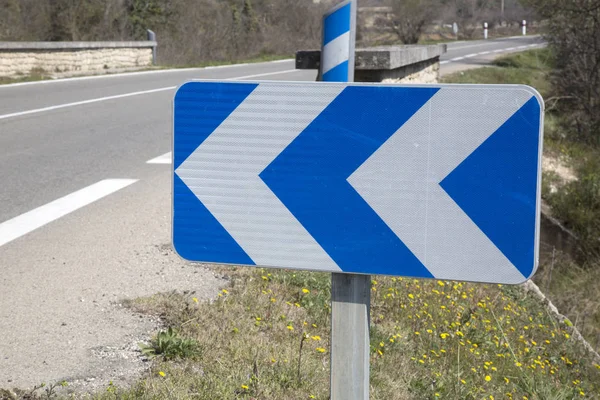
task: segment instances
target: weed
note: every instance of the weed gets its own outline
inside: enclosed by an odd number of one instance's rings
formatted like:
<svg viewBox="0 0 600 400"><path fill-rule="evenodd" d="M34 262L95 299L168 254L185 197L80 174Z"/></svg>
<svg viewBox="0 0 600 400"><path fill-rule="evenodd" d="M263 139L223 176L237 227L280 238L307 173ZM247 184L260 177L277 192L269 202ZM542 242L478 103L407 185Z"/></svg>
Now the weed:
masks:
<svg viewBox="0 0 600 400"><path fill-rule="evenodd" d="M142 354L151 359L158 357L161 357L165 360L171 360L179 358L193 358L198 356L201 354L200 349L201 349L197 341L191 338L182 338L177 331L170 326L166 331L162 331L157 334L155 338L151 341L150 345L140 344Z"/></svg>

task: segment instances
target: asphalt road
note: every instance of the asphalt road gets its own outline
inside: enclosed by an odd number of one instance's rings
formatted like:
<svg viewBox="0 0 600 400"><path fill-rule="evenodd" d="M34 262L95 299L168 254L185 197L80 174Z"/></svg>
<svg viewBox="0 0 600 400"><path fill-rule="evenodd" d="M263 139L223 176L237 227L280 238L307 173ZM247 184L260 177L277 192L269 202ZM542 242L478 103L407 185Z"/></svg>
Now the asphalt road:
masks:
<svg viewBox="0 0 600 400"><path fill-rule="evenodd" d="M59 80L0 86L0 272L0 387L25 386L67 378L76 386L103 385L109 380L126 380L144 368L135 355L136 342L144 339L156 323L150 319L135 316L118 306L121 300L175 289L196 291L198 297L213 297L221 281L210 271L200 266L188 266L169 250L170 230L170 181L171 101L176 87L191 79L272 80L315 80L316 71L295 71L292 59L277 62L198 69L166 70L108 76ZM483 41L451 43L447 54L442 57L442 74L479 66L504 53L524 50L541 44L539 38L528 37Z"/></svg>

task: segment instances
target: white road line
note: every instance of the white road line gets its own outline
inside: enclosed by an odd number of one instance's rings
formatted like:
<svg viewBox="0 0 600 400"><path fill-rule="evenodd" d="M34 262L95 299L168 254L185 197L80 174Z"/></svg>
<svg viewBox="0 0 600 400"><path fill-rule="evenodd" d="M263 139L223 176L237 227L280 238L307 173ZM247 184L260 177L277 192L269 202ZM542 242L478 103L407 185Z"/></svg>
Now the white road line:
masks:
<svg viewBox="0 0 600 400"><path fill-rule="evenodd" d="M208 70L219 69L224 69L242 67L250 65L258 65L263 63L243 63L237 64L188 68L173 68L147 71L129 72L110 74L102 75L86 76L67 78L63 78L46 80L29 82L23 82L0 85L0 89L22 86L60 83L84 80L90 80L127 77L142 75L173 73ZM280 60L266 62L263 64L275 64L294 61L294 59L284 59Z"/></svg>
<svg viewBox="0 0 600 400"><path fill-rule="evenodd" d="M478 53L480 55L486 55L491 53L491 51L487 51Z"/></svg>
<svg viewBox="0 0 600 400"><path fill-rule="evenodd" d="M449 63L452 61L448 60L444 60L446 61L442 61L441 60L440 65L444 65Z"/></svg>
<svg viewBox="0 0 600 400"><path fill-rule="evenodd" d="M464 57L457 57L450 60L451 61L459 61L465 59Z"/></svg>
<svg viewBox="0 0 600 400"><path fill-rule="evenodd" d="M176 86L170 86L172 87L167 87L143 91L134 92L117 95L98 98L92 99L76 102L63 104L30 110L13 113L8 114L0 115L0 120L14 117L38 113L60 109L65 108L82 105L105 101L110 100L147 94L165 91L172 90L176 88Z"/></svg>
<svg viewBox="0 0 600 400"><path fill-rule="evenodd" d="M464 58L472 58L477 56L479 54L474 53L464 56Z"/></svg>
<svg viewBox="0 0 600 400"><path fill-rule="evenodd" d="M495 50L492 52L496 53L500 53L505 51L505 49L497 49L499 50Z"/></svg>
<svg viewBox="0 0 600 400"><path fill-rule="evenodd" d="M295 72L302 72L302 70L292 69L288 70L287 70L275 72L256 74L243 76L224 79L222 80L240 80L249 79L267 76L272 75L277 75L290 73Z"/></svg>
<svg viewBox="0 0 600 400"><path fill-rule="evenodd" d="M147 161L146 163L149 164L171 164L172 162L172 152L168 152L164 154L152 159Z"/></svg>
<svg viewBox="0 0 600 400"><path fill-rule="evenodd" d="M37 109L29 110L8 114L0 115L0 120L21 116L55 110L59 109L88 104L123 98L172 90L177 89L176 85L167 87L128 93L98 98L75 102L45 107ZM283 74L300 71L295 69L265 73L242 76L225 79L223 80L239 80L248 79L272 75Z"/></svg>
<svg viewBox="0 0 600 400"><path fill-rule="evenodd" d="M103 180L32 210L2 223L0 223L0 247L45 225L117 191L122 189L136 182L138 180L130 179L108 179Z"/></svg>
<svg viewBox="0 0 600 400"><path fill-rule="evenodd" d="M511 47L504 50L508 51L512 51L516 50L516 47Z"/></svg>

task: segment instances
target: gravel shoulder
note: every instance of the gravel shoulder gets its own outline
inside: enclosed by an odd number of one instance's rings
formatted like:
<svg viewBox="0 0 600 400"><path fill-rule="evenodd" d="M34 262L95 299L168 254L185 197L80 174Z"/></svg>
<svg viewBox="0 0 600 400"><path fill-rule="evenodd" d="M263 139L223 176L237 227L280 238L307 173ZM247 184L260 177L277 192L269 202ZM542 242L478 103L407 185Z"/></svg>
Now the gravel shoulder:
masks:
<svg viewBox="0 0 600 400"><path fill-rule="evenodd" d="M160 323L156 318L138 315L123 307L122 300L177 290L189 292L199 299L213 299L224 282L205 266L188 264L170 250L170 176L167 166L161 166L148 176L126 189L76 212L1 248L0 258L3 271L0 275L0 330L4 339L0 342L0 388L30 388L43 382L67 381L69 390L93 391L112 382L122 385L135 380L150 365L139 356L138 343L147 340Z"/></svg>

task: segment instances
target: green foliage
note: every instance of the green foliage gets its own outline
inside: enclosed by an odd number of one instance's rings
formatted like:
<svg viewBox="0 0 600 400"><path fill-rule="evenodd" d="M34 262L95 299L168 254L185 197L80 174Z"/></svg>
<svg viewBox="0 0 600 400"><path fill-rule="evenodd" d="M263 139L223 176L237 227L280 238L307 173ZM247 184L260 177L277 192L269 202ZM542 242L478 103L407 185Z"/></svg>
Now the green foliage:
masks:
<svg viewBox="0 0 600 400"><path fill-rule="evenodd" d="M564 126L569 132L570 140L582 142L596 146L600 145L600 67L600 0L522 0L533 8L545 20L546 32L545 36L549 46L556 55L555 70L552 76L552 83L556 92L557 105L564 114Z"/></svg>
<svg viewBox="0 0 600 400"><path fill-rule="evenodd" d="M169 26L171 20L175 15L173 8L168 6L172 2L160 0L128 0L128 16L131 27L131 33L133 37L140 39L145 39L147 29L159 29L163 30Z"/></svg>
<svg viewBox="0 0 600 400"><path fill-rule="evenodd" d="M592 152L585 160L581 161L581 165L578 170L579 179L567 184L560 190L547 196L547 200L552 208L553 214L578 236L582 252L588 257L590 262L596 260L600 254L600 153Z"/></svg>
<svg viewBox="0 0 600 400"><path fill-rule="evenodd" d="M532 50L499 58L493 62L494 67L488 67L475 69L463 72L452 74L443 78L443 82L448 83L467 83L490 84L522 84L531 86L539 91L544 98L551 96L552 89L549 83L549 77L552 71L553 59L551 52L545 49L539 50Z"/></svg>
<svg viewBox="0 0 600 400"><path fill-rule="evenodd" d="M191 358L201 355L200 347L197 341L191 338L184 338L180 336L179 332L170 327L166 331L162 331L157 334L155 338L151 341L150 345L140 344L142 354L151 359L158 357L161 357L165 360L170 360L178 358Z"/></svg>

